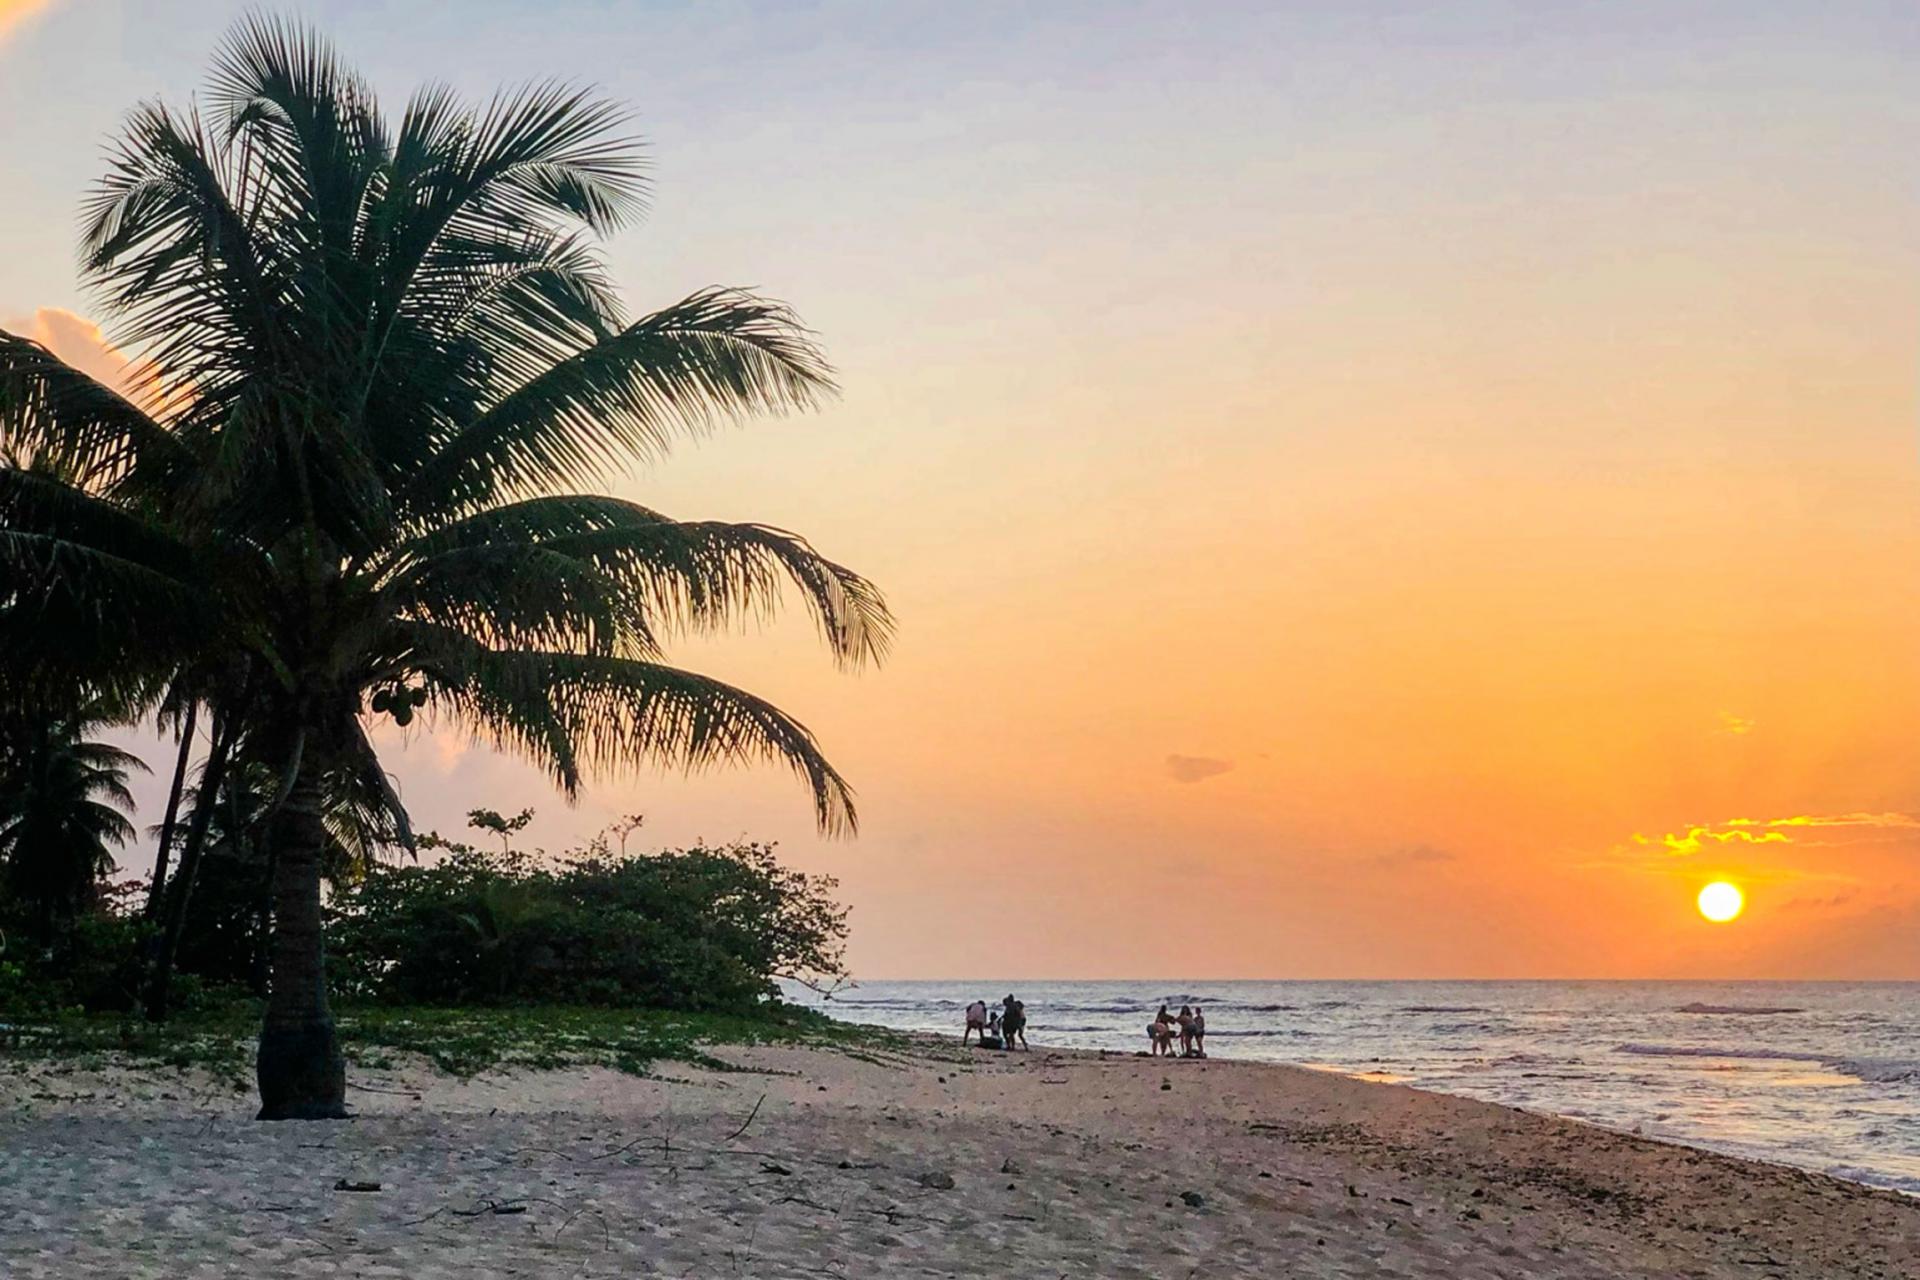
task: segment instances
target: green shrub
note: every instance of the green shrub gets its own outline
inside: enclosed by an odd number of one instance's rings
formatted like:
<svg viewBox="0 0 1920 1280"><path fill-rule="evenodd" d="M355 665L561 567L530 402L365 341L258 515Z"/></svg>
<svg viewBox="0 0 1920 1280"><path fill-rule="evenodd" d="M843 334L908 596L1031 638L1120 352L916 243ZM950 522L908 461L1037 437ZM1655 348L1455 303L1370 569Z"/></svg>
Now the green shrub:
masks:
<svg viewBox="0 0 1920 1280"><path fill-rule="evenodd" d="M0 935L8 942L0 957L0 1013L9 1018L42 1018L77 1008L93 1012L122 1012L134 1007L147 928L137 916L101 908L73 918L44 943L30 942L25 930L7 928L5 919L0 919Z"/></svg>
<svg viewBox="0 0 1920 1280"><path fill-rule="evenodd" d="M747 843L628 856L610 854L602 843L582 855L550 863L513 851L490 852L434 840L447 856L432 866L382 866L334 894L329 911L330 972L336 991L345 998L414 1004L568 1004L715 1011L744 1010L777 996L776 979L830 980L841 975L846 912L830 898L835 882L782 867L771 846Z"/></svg>

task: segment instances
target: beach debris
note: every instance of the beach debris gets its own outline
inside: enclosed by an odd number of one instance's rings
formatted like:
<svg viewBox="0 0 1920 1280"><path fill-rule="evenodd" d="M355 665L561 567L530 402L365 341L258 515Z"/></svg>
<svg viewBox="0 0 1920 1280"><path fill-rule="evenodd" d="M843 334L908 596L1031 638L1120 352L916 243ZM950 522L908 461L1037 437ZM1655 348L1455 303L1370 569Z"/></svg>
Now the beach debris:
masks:
<svg viewBox="0 0 1920 1280"><path fill-rule="evenodd" d="M774 1161L768 1160L763 1160L760 1167L762 1172L783 1177L792 1175L792 1170Z"/></svg>
<svg viewBox="0 0 1920 1280"><path fill-rule="evenodd" d="M334 1185L332 1190L359 1193L371 1193L383 1191L383 1185L378 1182L349 1180L345 1178L339 1178Z"/></svg>
<svg viewBox="0 0 1920 1280"><path fill-rule="evenodd" d="M499 1216L512 1216L528 1213L528 1204L514 1200L500 1201L485 1199L470 1209L450 1209L451 1214L458 1217Z"/></svg>
<svg viewBox="0 0 1920 1280"><path fill-rule="evenodd" d="M1000 1168L999 1172L1011 1175L1017 1175L1022 1172L1021 1168L1011 1157L1007 1157Z"/></svg>
<svg viewBox="0 0 1920 1280"><path fill-rule="evenodd" d="M940 1170L930 1170L915 1176L914 1181L924 1187L934 1190L953 1190L956 1184L954 1178L950 1173Z"/></svg>
<svg viewBox="0 0 1920 1280"><path fill-rule="evenodd" d="M1163 1091L1171 1091L1172 1087L1170 1080L1163 1080L1159 1088Z"/></svg>
<svg viewBox="0 0 1920 1280"><path fill-rule="evenodd" d="M743 1135L756 1117L766 1098L766 1094L762 1093L746 1118L738 1128L728 1135L726 1141L732 1141Z"/></svg>
<svg viewBox="0 0 1920 1280"><path fill-rule="evenodd" d="M1192 1190L1180 1192L1180 1199L1190 1208L1201 1208L1205 1206L1206 1200L1203 1194Z"/></svg>
<svg viewBox="0 0 1920 1280"><path fill-rule="evenodd" d="M797 1203L819 1212L836 1215L839 1211L833 1207L813 1200L803 1196L790 1194L782 1197L773 1203L777 1205L792 1203Z"/></svg>

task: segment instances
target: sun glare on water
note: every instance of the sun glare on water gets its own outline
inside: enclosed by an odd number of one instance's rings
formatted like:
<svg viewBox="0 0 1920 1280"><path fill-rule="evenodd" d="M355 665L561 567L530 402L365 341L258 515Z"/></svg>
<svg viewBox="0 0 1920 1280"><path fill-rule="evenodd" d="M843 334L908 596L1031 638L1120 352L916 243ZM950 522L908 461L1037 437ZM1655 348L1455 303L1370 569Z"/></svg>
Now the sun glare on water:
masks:
<svg viewBox="0 0 1920 1280"><path fill-rule="evenodd" d="M1717 881L1702 888L1697 897L1697 905L1701 915L1708 920L1717 923L1730 922L1740 915L1744 907L1744 895L1738 887L1726 881Z"/></svg>

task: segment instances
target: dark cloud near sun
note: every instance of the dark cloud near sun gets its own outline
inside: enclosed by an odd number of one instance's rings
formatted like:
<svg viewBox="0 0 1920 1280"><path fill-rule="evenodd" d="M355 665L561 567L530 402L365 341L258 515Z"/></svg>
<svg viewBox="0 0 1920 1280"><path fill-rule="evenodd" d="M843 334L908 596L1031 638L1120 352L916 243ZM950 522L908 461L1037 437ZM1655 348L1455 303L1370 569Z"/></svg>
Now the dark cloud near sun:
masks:
<svg viewBox="0 0 1920 1280"><path fill-rule="evenodd" d="M1166 758L1165 766L1167 773L1174 781L1187 784L1197 783L1230 771L1234 768L1234 761L1208 757L1171 754Z"/></svg>

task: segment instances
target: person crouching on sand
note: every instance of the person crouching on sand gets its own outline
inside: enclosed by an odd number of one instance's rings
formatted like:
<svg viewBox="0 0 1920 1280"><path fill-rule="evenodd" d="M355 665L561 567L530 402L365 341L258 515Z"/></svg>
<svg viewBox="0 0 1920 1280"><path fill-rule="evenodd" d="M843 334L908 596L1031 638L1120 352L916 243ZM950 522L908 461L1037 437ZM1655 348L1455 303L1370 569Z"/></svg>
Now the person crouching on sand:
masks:
<svg viewBox="0 0 1920 1280"><path fill-rule="evenodd" d="M978 1033L984 1043L989 1023L987 1005L983 1000L976 1000L967 1006L965 1012L965 1029L963 1033L963 1048L967 1045L970 1037Z"/></svg>
<svg viewBox="0 0 1920 1280"><path fill-rule="evenodd" d="M1153 1056L1173 1056L1173 1019L1164 1003L1147 1029Z"/></svg>

